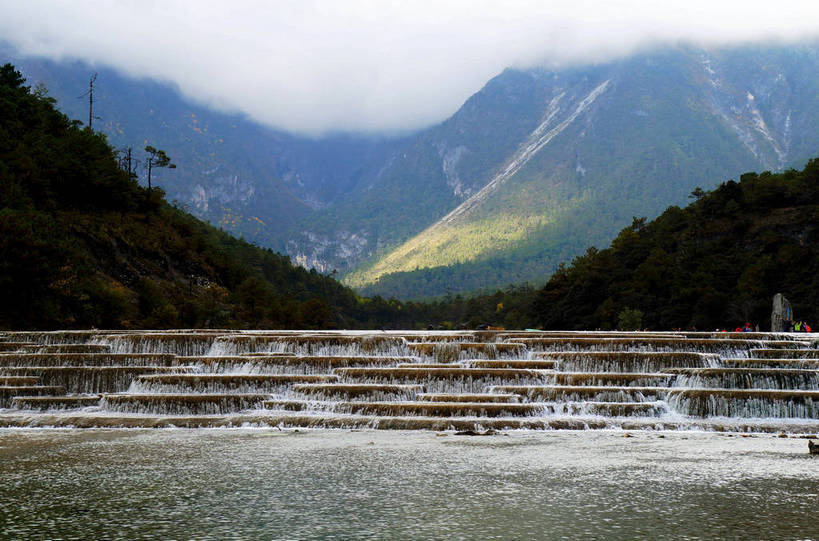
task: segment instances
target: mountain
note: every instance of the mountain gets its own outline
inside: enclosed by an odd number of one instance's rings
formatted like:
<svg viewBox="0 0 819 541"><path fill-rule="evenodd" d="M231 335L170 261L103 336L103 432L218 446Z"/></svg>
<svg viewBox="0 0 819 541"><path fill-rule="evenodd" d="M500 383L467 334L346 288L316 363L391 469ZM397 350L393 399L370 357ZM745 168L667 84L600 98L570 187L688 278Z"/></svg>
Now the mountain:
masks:
<svg viewBox="0 0 819 541"><path fill-rule="evenodd" d="M654 216L669 204L681 204L696 186L712 187L717 180L755 169L778 170L803 163L819 150L819 133L813 128L819 120L819 49L815 47L749 48L717 51L677 48L643 54L607 64L557 71L505 71L465 104L455 116L427 134L427 146L403 161L420 165L415 175L427 179L435 177L432 162L438 157L435 203L424 199L434 189L417 194L412 209L424 208L429 224L401 241L404 231L394 236L395 244L345 277L346 282L366 293L410 297L499 286L514 281L538 281L589 245L606 245L616 230L638 216ZM461 202L443 213L437 203L459 198ZM488 133L496 142L488 152L482 137Z"/></svg>
<svg viewBox="0 0 819 541"><path fill-rule="evenodd" d="M148 144L164 150L178 167L172 171L154 171L153 183L165 189L169 200L177 202L197 216L224 230L266 247L282 250L286 243L286 231L297 219L329 206L346 193L368 160L380 161L393 143L382 138L335 135L318 140L295 136L259 125L241 115L218 112L183 97L174 86L146 79L131 79L111 69L76 61L55 62L50 60L20 56L11 47L0 44L0 58L14 63L31 84L40 84L57 100L62 111L72 118L88 120L88 86L90 77L96 73L93 128L106 135L112 145L120 151L132 146L135 158L145 161L142 149ZM145 168L141 165L136 170L145 185Z"/></svg>
<svg viewBox="0 0 819 541"><path fill-rule="evenodd" d="M10 63L0 67L0 289L0 328L51 329L95 326L104 328L227 327L302 328L370 327L392 320L398 310L384 301L360 298L331 278L292 265L288 258L235 239L164 202L162 189L147 190L120 167L104 136L73 121L54 108L55 100L44 95L41 89L31 90Z"/></svg>
<svg viewBox="0 0 819 541"><path fill-rule="evenodd" d="M311 140L263 127L239 115L215 112L184 99L174 88L82 64L20 59L31 82L41 81L78 118L87 117L87 102L78 98L86 89L90 73L97 71L99 127L116 147L152 145L164 149L180 167L162 172L159 182L171 198L203 219L252 241L288 253L296 262L328 274L333 271L364 294L414 298L500 287L513 282L543 283L557 267L592 245L605 246L634 216L655 216L670 204L683 204L695 187L712 188L718 181L751 170L779 170L803 164L819 150L819 78L819 45L753 46L715 50L681 46L650 51L612 62L558 69L507 70L496 76L443 123L401 138L374 138L347 134Z"/></svg>
<svg viewBox="0 0 819 541"><path fill-rule="evenodd" d="M604 250L591 247L567 264L562 264L542 287L520 286L465 298L455 294L424 304L406 303L406 307L423 315L422 319L442 328L471 327L483 323L515 329L535 327L554 330L667 329L731 330L748 322L768 331L774 294L782 293L792 302L794 317L819 328L819 158L814 158L800 171L790 169L782 173L744 173L738 181L728 180L711 191L699 190L687 207L670 206L654 220L635 218Z"/></svg>

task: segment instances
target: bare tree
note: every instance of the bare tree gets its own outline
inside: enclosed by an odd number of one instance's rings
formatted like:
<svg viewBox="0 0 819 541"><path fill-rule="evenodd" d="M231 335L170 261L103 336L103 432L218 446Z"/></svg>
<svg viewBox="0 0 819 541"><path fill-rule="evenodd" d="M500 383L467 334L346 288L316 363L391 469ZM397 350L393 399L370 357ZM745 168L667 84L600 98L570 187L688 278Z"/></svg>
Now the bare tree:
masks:
<svg viewBox="0 0 819 541"><path fill-rule="evenodd" d="M132 147L117 150L118 159L118 163L121 169L127 172L129 178L134 178L136 175L136 168L138 161L132 156Z"/></svg>
<svg viewBox="0 0 819 541"><path fill-rule="evenodd" d="M147 163L148 171L148 186L149 192L152 188L151 180L152 178L152 169L155 167L160 167L172 169L176 168L176 165L172 163L170 159L164 151L148 145L144 148L148 155Z"/></svg>

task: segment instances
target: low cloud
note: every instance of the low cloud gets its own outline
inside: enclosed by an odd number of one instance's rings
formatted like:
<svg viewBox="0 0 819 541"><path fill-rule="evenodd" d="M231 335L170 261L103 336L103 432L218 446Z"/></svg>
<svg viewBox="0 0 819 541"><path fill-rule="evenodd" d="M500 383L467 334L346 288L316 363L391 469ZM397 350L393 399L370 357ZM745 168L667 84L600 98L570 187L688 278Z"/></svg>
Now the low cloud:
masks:
<svg viewBox="0 0 819 541"><path fill-rule="evenodd" d="M148 77L177 84L186 96L218 109L244 113L266 125L315 136L329 131L386 132L413 130L445 119L488 80L508 66L560 65L608 60L649 46L682 41L708 46L728 45L754 41L798 41L819 36L819 2L688 1L682 2L632 1L434 1L388 2L383 0L326 2L164 0L94 1L0 0L0 35L25 54L61 59L78 59L113 67L133 77Z"/></svg>

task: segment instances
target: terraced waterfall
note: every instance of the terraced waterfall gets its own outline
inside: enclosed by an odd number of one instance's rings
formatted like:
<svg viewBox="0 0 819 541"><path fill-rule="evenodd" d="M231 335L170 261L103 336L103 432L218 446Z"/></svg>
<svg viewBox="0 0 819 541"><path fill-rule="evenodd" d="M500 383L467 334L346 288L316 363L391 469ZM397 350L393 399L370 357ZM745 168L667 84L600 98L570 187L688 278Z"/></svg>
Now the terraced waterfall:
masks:
<svg viewBox="0 0 819 541"><path fill-rule="evenodd" d="M148 331L0 332L0 426L144 427L263 426L455 430L508 429L699 429L756 432L819 432L819 338L805 334L736 333L498 332L374 332L194 331Z"/></svg>

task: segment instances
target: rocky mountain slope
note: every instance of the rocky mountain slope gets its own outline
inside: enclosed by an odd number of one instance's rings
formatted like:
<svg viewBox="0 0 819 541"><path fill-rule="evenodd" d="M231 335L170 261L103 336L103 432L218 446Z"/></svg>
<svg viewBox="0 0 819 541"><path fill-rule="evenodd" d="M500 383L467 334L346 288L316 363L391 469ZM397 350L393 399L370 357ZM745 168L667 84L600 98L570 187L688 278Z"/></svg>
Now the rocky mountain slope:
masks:
<svg viewBox="0 0 819 541"><path fill-rule="evenodd" d="M558 72L536 71L503 73L480 94L501 85L529 91L505 94L505 100L519 102L520 117L506 117L493 131L507 134L529 121L524 133L516 135L514 149L486 169L493 171L461 203L418 233L347 276L348 283L373 293L413 296L453 290L500 286L511 281L538 280L589 245L607 243L615 230L637 216L654 216L668 204L684 202L695 186L711 187L719 178L734 177L747 170L776 170L803 163L819 149L819 135L813 127L819 119L819 56L816 49L750 49L716 52L674 48L603 65ZM460 178L457 165L453 167L445 158L455 151L466 161L472 149L466 144L443 146L440 169L453 178ZM476 106L468 103L453 120Z"/></svg>
<svg viewBox="0 0 819 541"><path fill-rule="evenodd" d="M261 126L240 115L220 113L184 98L173 86L144 79L134 80L108 68L92 66L82 62L57 62L35 58L22 58L0 42L0 60L13 62L32 85L40 84L49 95L57 99L59 108L70 117L88 122L88 79L96 73L93 128L105 134L113 147L123 150L132 146L135 160L143 160L146 143L165 150L178 167L172 171L154 170L153 182L165 190L170 201L175 201L197 216L225 230L267 247L283 250L286 237L284 233L297 219L329 206L350 189L361 168L372 157L380 161L392 142L366 137L334 136L319 140L300 138ZM136 171L144 185L145 168L138 164Z"/></svg>
<svg viewBox="0 0 819 541"><path fill-rule="evenodd" d="M635 216L654 216L668 205L684 203L695 186L707 188L749 170L778 170L803 164L819 150L819 77L819 45L759 46L710 51L689 47L658 50L603 64L562 69L506 70L469 99L450 119L417 134L396 139L375 139L349 135L311 140L261 127L239 116L219 113L189 103L169 86L123 78L112 71L99 70L99 124L116 146L142 148L147 142L166 150L180 167L161 176L160 186L195 214L259 244L284 250L300 263L327 272L334 270L363 292L411 298L500 286L515 281L539 281L590 245L604 245ZM93 67L26 59L20 63L31 82L42 81L76 118L87 116L82 95Z"/></svg>

